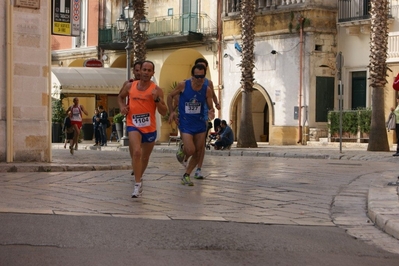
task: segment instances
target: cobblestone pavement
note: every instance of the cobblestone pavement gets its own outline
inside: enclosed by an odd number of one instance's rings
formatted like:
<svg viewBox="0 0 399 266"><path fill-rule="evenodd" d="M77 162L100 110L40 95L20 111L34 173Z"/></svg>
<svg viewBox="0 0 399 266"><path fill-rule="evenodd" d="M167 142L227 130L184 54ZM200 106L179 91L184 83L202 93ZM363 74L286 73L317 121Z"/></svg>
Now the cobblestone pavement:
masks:
<svg viewBox="0 0 399 266"><path fill-rule="evenodd" d="M99 150L87 143L81 145L73 156L59 144L53 145L53 163L22 163L0 164L0 212L69 215L102 215L106 216L176 220L202 220L309 226L338 226L343 228L352 236L395 253L399 253L399 241L393 237L399 238L399 207L397 187L386 185L396 179L397 158L386 152L367 152L363 147L345 148L343 154L335 147L286 146L282 147L265 146L255 149L240 149L234 148L230 151L208 151L203 168L204 180L194 180L195 187L181 186L179 179L185 169L177 163L174 154L177 146L161 144L156 146L144 177L144 193L142 198L136 199L129 198L133 187L133 178L130 174L130 158L126 148L112 144Z"/></svg>

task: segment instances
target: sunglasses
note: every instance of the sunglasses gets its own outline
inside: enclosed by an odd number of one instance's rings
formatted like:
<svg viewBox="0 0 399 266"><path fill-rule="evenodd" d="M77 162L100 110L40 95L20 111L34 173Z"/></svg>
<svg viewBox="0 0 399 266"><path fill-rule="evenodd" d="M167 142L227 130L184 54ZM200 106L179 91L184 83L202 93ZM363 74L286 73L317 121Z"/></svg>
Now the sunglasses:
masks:
<svg viewBox="0 0 399 266"><path fill-rule="evenodd" d="M201 79L205 78L205 75L195 75L193 76L197 79Z"/></svg>

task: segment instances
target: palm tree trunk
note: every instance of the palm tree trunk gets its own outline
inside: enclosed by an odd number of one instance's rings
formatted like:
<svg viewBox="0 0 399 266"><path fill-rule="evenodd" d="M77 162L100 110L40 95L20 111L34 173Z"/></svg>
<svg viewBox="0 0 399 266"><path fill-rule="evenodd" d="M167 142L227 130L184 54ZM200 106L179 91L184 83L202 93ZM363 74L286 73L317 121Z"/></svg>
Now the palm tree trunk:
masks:
<svg viewBox="0 0 399 266"><path fill-rule="evenodd" d="M133 23L133 43L134 49L133 47L134 55L134 61L144 61L146 58L146 46L147 34L143 32L140 31L140 25L139 23L142 18L144 18L145 14L145 0L134 0L133 3L134 12Z"/></svg>
<svg viewBox="0 0 399 266"><path fill-rule="evenodd" d="M237 147L257 147L253 125L252 110L252 99L253 83L254 79L253 75L254 63L254 49L255 27L255 0L241 0L241 14L242 42L243 40L242 48L241 69L242 73L241 82L243 92L242 93L242 111L241 115L240 128L237 141Z"/></svg>
<svg viewBox="0 0 399 266"><path fill-rule="evenodd" d="M387 82L386 78L387 74L387 66L386 62L388 46L388 0L371 0L371 9L370 13L371 17L370 57L370 86L372 89L372 115L370 133L369 138L368 151L389 151L389 147L385 125L384 102L384 90Z"/></svg>

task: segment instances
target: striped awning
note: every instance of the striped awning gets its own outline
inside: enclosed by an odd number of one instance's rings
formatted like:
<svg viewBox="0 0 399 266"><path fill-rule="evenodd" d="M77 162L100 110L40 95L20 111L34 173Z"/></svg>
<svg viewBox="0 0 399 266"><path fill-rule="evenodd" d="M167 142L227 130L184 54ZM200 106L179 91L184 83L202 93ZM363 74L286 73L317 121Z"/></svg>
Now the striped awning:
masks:
<svg viewBox="0 0 399 266"><path fill-rule="evenodd" d="M83 93L88 94L118 94L126 78L126 69L122 68L82 67L51 67L52 74L51 81L53 89L60 89L62 93L75 93L79 94Z"/></svg>

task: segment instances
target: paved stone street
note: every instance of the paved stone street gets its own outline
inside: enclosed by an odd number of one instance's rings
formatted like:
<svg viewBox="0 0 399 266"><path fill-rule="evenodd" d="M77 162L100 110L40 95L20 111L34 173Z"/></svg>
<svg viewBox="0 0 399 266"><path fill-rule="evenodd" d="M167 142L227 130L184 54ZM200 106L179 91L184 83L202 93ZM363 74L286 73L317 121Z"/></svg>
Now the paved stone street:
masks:
<svg viewBox="0 0 399 266"><path fill-rule="evenodd" d="M394 253L399 253L399 240L393 238L394 232L389 235L376 228L367 215L368 194L373 190L382 193L372 194L384 199L382 190L391 189L390 195L396 195L396 204L398 201L396 187L386 187L386 183L395 179L397 172L390 153L374 154L376 161L368 160L359 160L307 159L302 157L312 157L311 151L305 156L298 150L292 158L285 158L276 152L275 157L254 155L255 150L239 156L223 156L207 155L203 168L204 180L194 180L195 185L191 187L181 185L179 180L184 171L183 167L177 162L173 153L175 146L159 147L153 153L144 178L144 192L142 198L132 199L133 178L130 174L130 158L127 152L117 151L110 147L102 150L80 149L73 156L62 148L53 150L54 162L50 168L42 168L43 172L19 172L19 165L13 168L16 172L0 172L0 213L24 213L70 215L83 215L143 218L163 220L200 220L283 225L320 226L338 226L344 228L350 235ZM66 167L65 161L72 171L53 171L59 167ZM95 166L95 171L81 171L89 167ZM397 217L397 212L390 211L390 215ZM323 149L313 151L323 154Z"/></svg>

